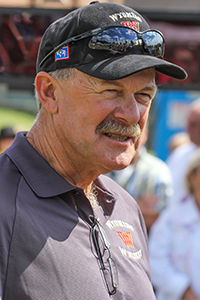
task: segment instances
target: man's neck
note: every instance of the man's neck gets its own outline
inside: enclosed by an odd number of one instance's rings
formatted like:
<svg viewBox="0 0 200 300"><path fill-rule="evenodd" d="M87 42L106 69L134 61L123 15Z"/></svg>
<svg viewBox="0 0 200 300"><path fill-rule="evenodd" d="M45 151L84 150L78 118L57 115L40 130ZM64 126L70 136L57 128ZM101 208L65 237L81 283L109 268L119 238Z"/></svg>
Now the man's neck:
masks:
<svg viewBox="0 0 200 300"><path fill-rule="evenodd" d="M30 143L43 158L50 164L52 168L71 184L78 187L83 189L85 191L86 197L91 190L92 183L96 177L100 174L94 174L93 170L89 170L88 165L79 159L74 159L73 155L73 151L66 146L68 145L63 145L60 140L56 133L53 125L51 120L47 120L48 116L47 114L47 118L42 117L41 119L39 116L35 123L27 135L27 139Z"/></svg>

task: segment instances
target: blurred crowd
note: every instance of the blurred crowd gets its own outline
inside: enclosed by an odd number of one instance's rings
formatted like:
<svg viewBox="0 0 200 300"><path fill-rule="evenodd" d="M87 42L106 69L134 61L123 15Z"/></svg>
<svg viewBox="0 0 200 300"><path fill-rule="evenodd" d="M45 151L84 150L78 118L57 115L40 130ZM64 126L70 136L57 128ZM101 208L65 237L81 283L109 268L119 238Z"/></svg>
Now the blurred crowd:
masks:
<svg viewBox="0 0 200 300"><path fill-rule="evenodd" d="M44 32L48 25L53 21L56 16L52 17L47 15L43 16L38 16L32 15L26 12L20 13L16 12L16 13L12 15L6 14L1 14L0 17L0 73L9 74L15 75L20 74L31 76L35 76L35 65L39 43Z"/></svg>

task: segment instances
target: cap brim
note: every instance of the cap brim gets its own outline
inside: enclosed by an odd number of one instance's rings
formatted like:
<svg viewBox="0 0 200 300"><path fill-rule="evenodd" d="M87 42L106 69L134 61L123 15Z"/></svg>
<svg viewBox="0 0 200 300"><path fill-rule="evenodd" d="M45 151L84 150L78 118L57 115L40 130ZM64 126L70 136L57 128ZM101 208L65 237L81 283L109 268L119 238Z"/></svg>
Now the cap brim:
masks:
<svg viewBox="0 0 200 300"><path fill-rule="evenodd" d="M187 78L187 74L185 70L178 66L174 64L159 58L147 55L139 54L131 54L127 55L115 56L96 62L90 62L86 64L81 64L74 67L82 72L97 78L108 80L114 80L121 79L135 73L151 68L155 68L157 72L161 73L176 79L183 80Z"/></svg>

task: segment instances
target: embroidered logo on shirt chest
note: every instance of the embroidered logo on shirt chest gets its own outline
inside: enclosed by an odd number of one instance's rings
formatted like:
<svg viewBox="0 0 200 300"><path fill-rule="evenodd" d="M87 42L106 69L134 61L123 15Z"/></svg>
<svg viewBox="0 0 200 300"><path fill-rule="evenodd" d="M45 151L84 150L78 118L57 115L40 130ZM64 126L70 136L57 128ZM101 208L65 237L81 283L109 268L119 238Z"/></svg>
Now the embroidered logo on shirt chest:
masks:
<svg viewBox="0 0 200 300"><path fill-rule="evenodd" d="M126 246L131 247L133 247L132 237L131 232L121 232L117 231L117 233L123 241L124 242Z"/></svg>
<svg viewBox="0 0 200 300"><path fill-rule="evenodd" d="M128 231L117 231L118 236L119 236L126 246L131 250L131 248L134 248L134 242L133 244L132 234L134 231L134 230L133 226L123 221L119 220L115 220L111 221L110 220L106 222L106 224L109 228L111 230L117 227L120 227L125 228L130 230ZM136 260L140 259L142 256L142 251L140 248L139 250L134 252L130 251L125 248L119 246L120 253L125 257L127 257Z"/></svg>

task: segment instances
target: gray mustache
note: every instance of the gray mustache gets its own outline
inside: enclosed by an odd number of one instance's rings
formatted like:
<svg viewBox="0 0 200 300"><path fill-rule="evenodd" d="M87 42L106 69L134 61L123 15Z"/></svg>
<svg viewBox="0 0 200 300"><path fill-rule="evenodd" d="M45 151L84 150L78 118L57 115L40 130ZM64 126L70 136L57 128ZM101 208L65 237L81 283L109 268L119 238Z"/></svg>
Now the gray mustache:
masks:
<svg viewBox="0 0 200 300"><path fill-rule="evenodd" d="M96 129L96 133L121 133L121 134L126 136L139 138L141 134L141 130L139 125L138 123L131 125L128 126L123 123L113 119L109 119L111 120L105 120L100 123L97 127Z"/></svg>

